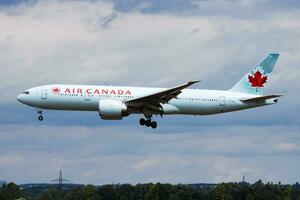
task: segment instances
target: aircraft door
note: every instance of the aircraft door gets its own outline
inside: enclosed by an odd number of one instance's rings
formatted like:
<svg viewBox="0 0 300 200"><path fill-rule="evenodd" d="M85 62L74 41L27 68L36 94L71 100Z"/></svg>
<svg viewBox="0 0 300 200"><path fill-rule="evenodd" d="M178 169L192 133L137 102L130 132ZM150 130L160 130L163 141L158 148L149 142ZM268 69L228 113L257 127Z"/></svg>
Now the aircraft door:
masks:
<svg viewBox="0 0 300 200"><path fill-rule="evenodd" d="M48 93L47 89L42 89L41 94L41 99L47 99Z"/></svg>
<svg viewBox="0 0 300 200"><path fill-rule="evenodd" d="M221 96L219 99L219 102L220 106L225 106L226 104L226 97L225 96Z"/></svg>
<svg viewBox="0 0 300 200"><path fill-rule="evenodd" d="M90 97L91 95L89 93L85 92L84 95L84 100L86 101L90 101Z"/></svg>

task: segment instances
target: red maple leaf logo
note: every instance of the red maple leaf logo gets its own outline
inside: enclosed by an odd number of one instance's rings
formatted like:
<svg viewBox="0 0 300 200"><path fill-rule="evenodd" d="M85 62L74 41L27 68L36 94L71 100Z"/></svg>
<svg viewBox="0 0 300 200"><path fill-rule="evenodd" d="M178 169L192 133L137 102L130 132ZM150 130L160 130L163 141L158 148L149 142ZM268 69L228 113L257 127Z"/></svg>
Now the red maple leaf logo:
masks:
<svg viewBox="0 0 300 200"><path fill-rule="evenodd" d="M248 75L249 82L251 83L251 87L264 87L264 83L265 84L267 80L267 76L263 76L260 71L256 71L252 76Z"/></svg>
<svg viewBox="0 0 300 200"><path fill-rule="evenodd" d="M52 87L52 91L55 95L56 94L60 93L61 89L58 87L54 87L53 89Z"/></svg>

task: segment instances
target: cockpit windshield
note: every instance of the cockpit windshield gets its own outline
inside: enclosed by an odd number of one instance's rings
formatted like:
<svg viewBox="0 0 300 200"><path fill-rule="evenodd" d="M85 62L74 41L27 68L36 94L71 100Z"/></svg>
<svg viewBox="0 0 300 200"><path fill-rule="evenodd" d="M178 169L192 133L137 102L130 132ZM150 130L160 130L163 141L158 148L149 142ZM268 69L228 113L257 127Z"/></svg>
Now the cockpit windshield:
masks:
<svg viewBox="0 0 300 200"><path fill-rule="evenodd" d="M25 91L22 93L28 95L29 93L29 91Z"/></svg>

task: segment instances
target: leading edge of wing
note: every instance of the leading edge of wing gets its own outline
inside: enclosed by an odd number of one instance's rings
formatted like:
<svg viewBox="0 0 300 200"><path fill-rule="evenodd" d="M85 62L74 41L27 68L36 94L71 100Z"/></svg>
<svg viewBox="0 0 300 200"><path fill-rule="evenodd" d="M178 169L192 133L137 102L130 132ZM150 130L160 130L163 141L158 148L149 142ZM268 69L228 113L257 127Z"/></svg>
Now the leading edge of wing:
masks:
<svg viewBox="0 0 300 200"><path fill-rule="evenodd" d="M198 81L190 81L184 84L170 88L166 89L156 92L147 95L141 96L127 101L125 102L129 104L131 103L144 101L146 102L155 100L163 102L168 101L173 98L174 98L182 92L180 91L196 83L200 82L200 80L196 80Z"/></svg>

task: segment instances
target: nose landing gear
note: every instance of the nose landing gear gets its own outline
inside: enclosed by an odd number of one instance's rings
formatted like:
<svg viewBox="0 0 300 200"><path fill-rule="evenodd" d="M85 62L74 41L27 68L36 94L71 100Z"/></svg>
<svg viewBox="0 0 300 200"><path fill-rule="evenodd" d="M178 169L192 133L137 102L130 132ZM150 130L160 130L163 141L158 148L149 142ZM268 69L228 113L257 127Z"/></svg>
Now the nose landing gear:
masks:
<svg viewBox="0 0 300 200"><path fill-rule="evenodd" d="M38 118L39 121L43 121L42 109L41 108L38 112L39 115Z"/></svg>
<svg viewBox="0 0 300 200"><path fill-rule="evenodd" d="M151 117L146 118L148 119L141 118L140 121L140 125L143 126L145 125L147 127L152 127L154 130L157 126L157 122L155 121L151 121Z"/></svg>

